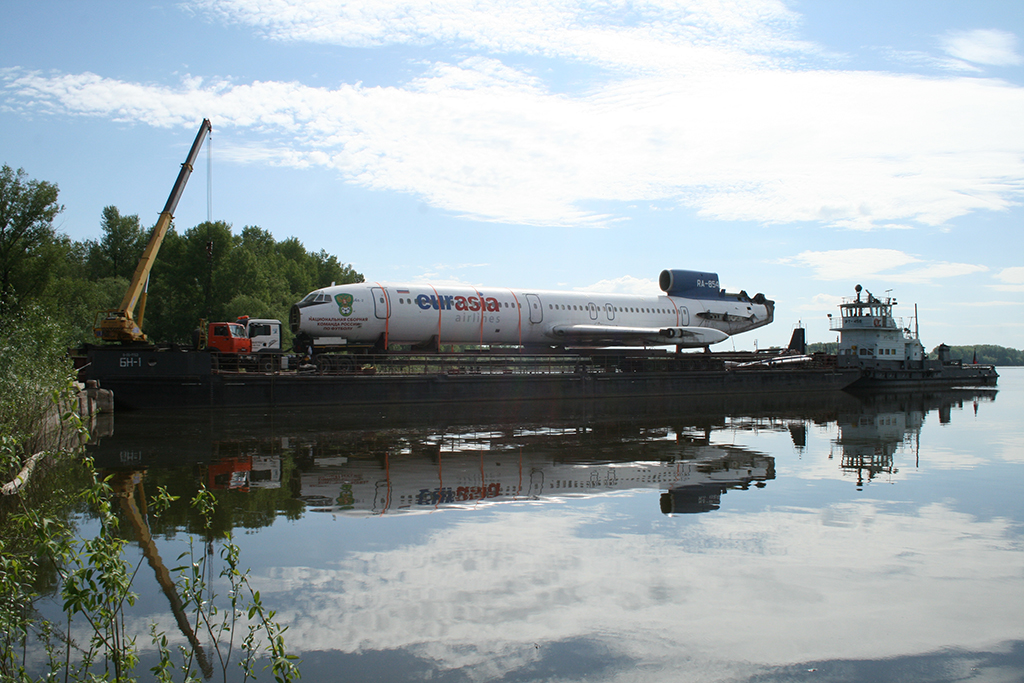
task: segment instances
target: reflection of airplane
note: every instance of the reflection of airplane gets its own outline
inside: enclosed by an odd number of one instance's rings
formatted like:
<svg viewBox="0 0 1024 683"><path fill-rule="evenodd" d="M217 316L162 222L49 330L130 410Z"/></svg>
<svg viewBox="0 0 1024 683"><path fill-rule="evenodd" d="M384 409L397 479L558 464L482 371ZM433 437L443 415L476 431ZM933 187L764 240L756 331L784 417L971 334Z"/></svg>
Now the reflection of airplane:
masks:
<svg viewBox="0 0 1024 683"><path fill-rule="evenodd" d="M366 283L334 286L313 291L291 309L290 329L307 343L314 338L335 338L341 343L386 347L391 344L410 344L425 348L439 348L441 344L465 344L595 346L673 345L690 348L706 347L736 334L768 324L773 320L774 303L759 293L751 299L746 293L730 294L719 288L718 274L666 269L659 278L663 296L646 296L490 288L451 285Z"/></svg>
<svg viewBox="0 0 1024 683"><path fill-rule="evenodd" d="M658 461L557 461L557 452L542 450L498 453L469 450L454 452L435 451L427 457L411 454L386 457L384 462L366 459L318 461L316 468L301 474L301 498L315 511L352 515L376 515L399 512L420 512L523 500L557 500L641 488L666 489L674 500L682 500L690 490L714 490L717 496L729 488L746 488L751 481L761 482L774 478L774 461L770 457L733 448L706 445L681 447L670 442L684 457ZM717 504L703 508L663 503L663 512L693 512L717 509Z"/></svg>
<svg viewBox="0 0 1024 683"><path fill-rule="evenodd" d="M682 481L672 486L661 497L661 511L666 514L693 513L706 512L716 510L720 507L721 495L732 489L746 490L753 481L758 488L763 488L766 481L775 478L774 459L769 456L747 453L739 454L733 453L719 460L708 462L700 462L693 465L705 476L701 477L692 477L693 481Z"/></svg>

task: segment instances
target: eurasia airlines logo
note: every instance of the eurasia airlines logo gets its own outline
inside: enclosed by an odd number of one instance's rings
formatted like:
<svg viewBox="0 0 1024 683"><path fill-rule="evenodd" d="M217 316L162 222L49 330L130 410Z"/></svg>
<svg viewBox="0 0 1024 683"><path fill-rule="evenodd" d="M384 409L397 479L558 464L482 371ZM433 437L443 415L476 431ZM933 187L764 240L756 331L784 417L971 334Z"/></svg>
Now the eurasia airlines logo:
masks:
<svg viewBox="0 0 1024 683"><path fill-rule="evenodd" d="M447 295L438 296L421 294L416 297L416 303L423 310L440 310L477 311L495 312L500 311L500 305L496 298L479 296L475 297L470 297Z"/></svg>

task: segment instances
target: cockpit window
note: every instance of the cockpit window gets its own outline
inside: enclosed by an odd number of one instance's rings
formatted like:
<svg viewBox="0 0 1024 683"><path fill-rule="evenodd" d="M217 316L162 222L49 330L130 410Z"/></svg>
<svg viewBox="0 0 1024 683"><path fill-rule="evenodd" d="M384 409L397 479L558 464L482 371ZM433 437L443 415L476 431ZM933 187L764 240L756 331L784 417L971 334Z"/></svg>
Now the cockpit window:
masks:
<svg viewBox="0 0 1024 683"><path fill-rule="evenodd" d="M301 303L309 304L330 302L332 299L330 295L320 290L318 290L308 294L302 301Z"/></svg>

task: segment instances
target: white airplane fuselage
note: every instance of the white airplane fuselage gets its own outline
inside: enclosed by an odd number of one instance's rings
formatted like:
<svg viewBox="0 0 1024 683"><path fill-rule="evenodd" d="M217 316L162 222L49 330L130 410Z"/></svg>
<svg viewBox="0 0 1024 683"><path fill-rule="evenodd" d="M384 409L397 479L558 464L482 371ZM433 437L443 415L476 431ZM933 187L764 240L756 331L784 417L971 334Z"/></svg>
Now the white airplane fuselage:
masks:
<svg viewBox="0 0 1024 683"><path fill-rule="evenodd" d="M314 291L292 307L290 322L293 333L311 338L335 338L354 345L373 344L383 348L395 344L432 348L450 344L533 346L647 346L672 345L691 348L706 347L738 333L771 323L774 304L759 294L752 299L745 294L728 294L718 288L717 275L684 271L662 272L663 295L655 296L427 284L423 283L400 284L373 282L326 287ZM678 285L684 279L690 286Z"/></svg>

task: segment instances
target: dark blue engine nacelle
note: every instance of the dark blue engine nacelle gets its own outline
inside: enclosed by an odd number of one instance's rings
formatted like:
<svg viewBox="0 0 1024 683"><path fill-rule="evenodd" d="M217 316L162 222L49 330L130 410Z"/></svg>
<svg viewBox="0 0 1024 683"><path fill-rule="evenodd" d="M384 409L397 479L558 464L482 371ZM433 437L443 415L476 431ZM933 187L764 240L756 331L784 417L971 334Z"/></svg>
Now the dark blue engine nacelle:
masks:
<svg viewBox="0 0 1024 683"><path fill-rule="evenodd" d="M683 270L662 270L659 279L660 288L668 295L688 298L709 299L717 299L722 297L722 291L719 285L719 279L717 273L712 273Z"/></svg>

